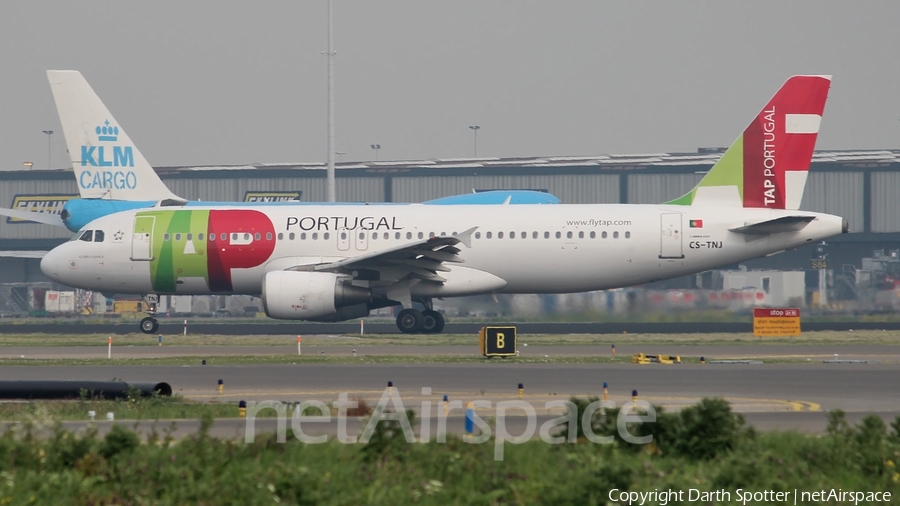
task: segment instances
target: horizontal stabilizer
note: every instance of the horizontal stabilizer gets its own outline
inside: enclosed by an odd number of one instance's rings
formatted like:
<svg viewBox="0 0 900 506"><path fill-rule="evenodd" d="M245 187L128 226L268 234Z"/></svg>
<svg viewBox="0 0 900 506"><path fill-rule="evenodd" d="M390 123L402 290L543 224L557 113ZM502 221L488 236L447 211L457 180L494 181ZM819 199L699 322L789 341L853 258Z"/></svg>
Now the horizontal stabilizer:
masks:
<svg viewBox="0 0 900 506"><path fill-rule="evenodd" d="M798 231L802 229L810 222L816 218L812 216L788 216L779 218L745 225L740 227L729 229L730 232L752 235L763 235Z"/></svg>
<svg viewBox="0 0 900 506"><path fill-rule="evenodd" d="M0 208L0 216L6 216L10 218L18 219L61 227L66 227L60 215L56 214L16 210L4 208Z"/></svg>

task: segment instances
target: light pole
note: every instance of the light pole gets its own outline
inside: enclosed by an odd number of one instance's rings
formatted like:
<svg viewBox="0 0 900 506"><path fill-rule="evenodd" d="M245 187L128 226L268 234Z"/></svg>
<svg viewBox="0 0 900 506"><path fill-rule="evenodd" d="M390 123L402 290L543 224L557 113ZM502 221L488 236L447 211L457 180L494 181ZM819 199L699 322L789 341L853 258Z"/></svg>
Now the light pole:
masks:
<svg viewBox="0 0 900 506"><path fill-rule="evenodd" d="M334 154L338 155L339 159L339 161L342 161L342 156L347 153L345 152L337 152Z"/></svg>
<svg viewBox="0 0 900 506"><path fill-rule="evenodd" d="M333 77L333 58L336 53L333 49L332 20L332 1L328 0L328 12L327 19L328 23L327 32L328 43L327 52L327 148L327 181L326 190L328 202L336 202L336 189L334 161L334 122Z"/></svg>
<svg viewBox="0 0 900 506"><path fill-rule="evenodd" d="M51 144L52 134L55 132L52 130L42 130L43 133L48 135L48 167L46 168L50 169L51 167Z"/></svg>
<svg viewBox="0 0 900 506"><path fill-rule="evenodd" d="M467 127L473 130L474 140L474 157L478 158L477 157L477 133L481 126L475 125Z"/></svg>
<svg viewBox="0 0 900 506"><path fill-rule="evenodd" d="M27 161L22 164L29 170L31 170L33 166L33 162Z"/></svg>
<svg viewBox="0 0 900 506"><path fill-rule="evenodd" d="M372 144L370 145L371 149L375 150L375 161L378 161L378 153L381 148L381 145L379 144Z"/></svg>

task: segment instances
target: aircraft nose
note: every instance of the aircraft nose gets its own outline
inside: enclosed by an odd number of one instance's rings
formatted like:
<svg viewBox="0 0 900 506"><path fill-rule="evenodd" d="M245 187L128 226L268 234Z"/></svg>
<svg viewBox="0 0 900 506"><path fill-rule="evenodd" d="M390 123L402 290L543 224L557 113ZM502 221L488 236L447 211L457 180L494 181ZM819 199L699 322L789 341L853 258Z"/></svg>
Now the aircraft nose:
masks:
<svg viewBox="0 0 900 506"><path fill-rule="evenodd" d="M59 247L57 247L48 252L41 260L40 265L41 271L49 278L54 281L59 281L59 275L60 271L59 264L61 256L59 251Z"/></svg>

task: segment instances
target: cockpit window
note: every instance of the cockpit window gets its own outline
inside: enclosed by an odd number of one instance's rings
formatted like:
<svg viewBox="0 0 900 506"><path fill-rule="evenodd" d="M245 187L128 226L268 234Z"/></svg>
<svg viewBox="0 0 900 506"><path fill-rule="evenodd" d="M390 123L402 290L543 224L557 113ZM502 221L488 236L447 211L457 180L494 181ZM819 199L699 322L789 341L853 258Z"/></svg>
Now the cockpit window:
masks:
<svg viewBox="0 0 900 506"><path fill-rule="evenodd" d="M103 231L101 230L96 230L94 236L94 242L102 242L104 241L105 235Z"/></svg>
<svg viewBox="0 0 900 506"><path fill-rule="evenodd" d="M93 238L93 230L88 230L84 232L83 232L79 239L80 240L86 242L92 242Z"/></svg>

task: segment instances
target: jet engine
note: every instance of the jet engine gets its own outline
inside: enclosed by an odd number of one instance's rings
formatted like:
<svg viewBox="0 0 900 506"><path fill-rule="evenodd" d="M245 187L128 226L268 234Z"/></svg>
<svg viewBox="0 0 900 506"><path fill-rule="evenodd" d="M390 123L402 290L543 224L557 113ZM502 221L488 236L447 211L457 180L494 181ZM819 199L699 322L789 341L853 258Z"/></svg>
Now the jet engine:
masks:
<svg viewBox="0 0 900 506"><path fill-rule="evenodd" d="M367 315L368 313L365 303L371 299L370 289L354 286L344 281L348 278L337 274L300 271L273 271L265 275L262 288L262 299L265 312L269 317L279 319L333 321Z"/></svg>

